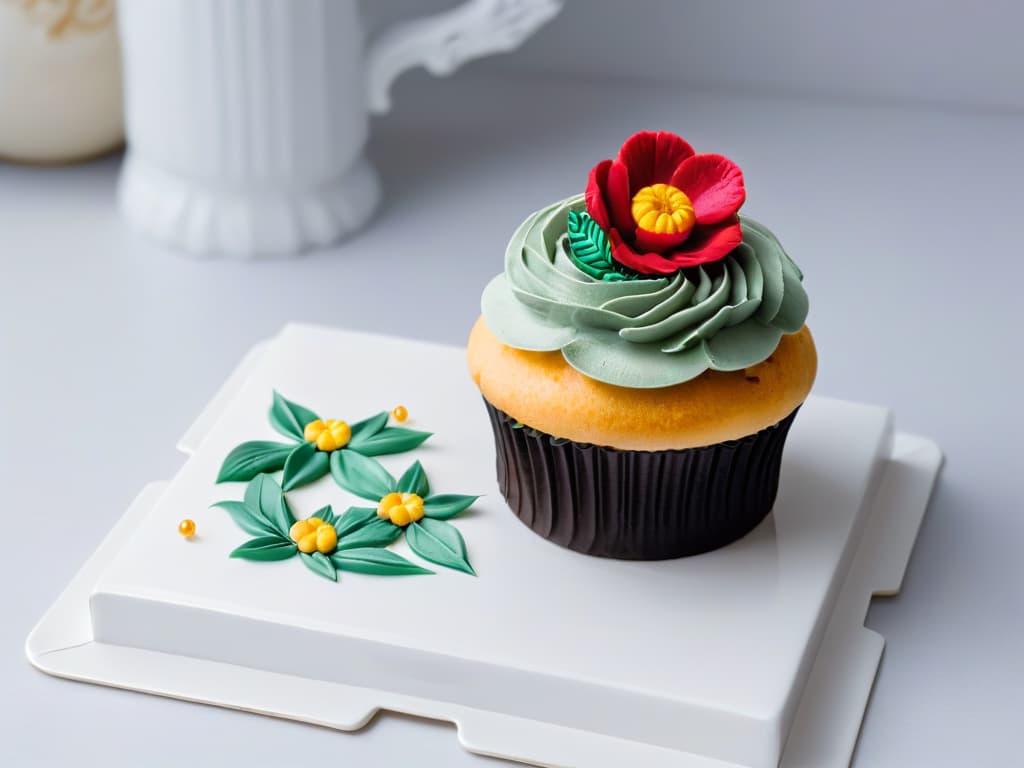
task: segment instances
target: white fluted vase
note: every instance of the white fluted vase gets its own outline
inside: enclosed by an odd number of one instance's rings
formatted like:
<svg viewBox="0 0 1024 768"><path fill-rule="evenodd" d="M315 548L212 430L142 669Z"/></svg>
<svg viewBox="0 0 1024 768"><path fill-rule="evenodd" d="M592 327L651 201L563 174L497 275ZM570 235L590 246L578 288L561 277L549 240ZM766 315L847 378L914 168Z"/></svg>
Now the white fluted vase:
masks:
<svg viewBox="0 0 1024 768"><path fill-rule="evenodd" d="M374 211L380 195L376 174L363 157L370 110L387 111L389 85L402 70L421 64L436 74L447 74L468 59L514 48L560 10L561 0L471 0L433 17L400 22L384 33L368 52L356 0L120 0L120 25L124 66L128 148L118 192L122 213L135 227L186 252L250 257L291 254L331 242L361 226Z"/></svg>
<svg viewBox="0 0 1024 768"><path fill-rule="evenodd" d="M289 253L330 242L360 226L370 216L379 199L378 181L361 154L367 135L367 112L363 102L362 35L355 3L341 0L159 0L122 3L126 69L126 118L130 142L119 190L121 209L129 221L152 236L190 252L251 256ZM339 29L350 34L339 40Z"/></svg>

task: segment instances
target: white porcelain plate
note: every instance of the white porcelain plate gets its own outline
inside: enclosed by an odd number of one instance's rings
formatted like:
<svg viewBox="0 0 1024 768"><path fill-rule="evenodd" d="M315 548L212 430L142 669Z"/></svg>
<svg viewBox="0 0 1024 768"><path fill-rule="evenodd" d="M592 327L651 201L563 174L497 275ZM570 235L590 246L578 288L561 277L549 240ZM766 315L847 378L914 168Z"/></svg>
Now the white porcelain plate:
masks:
<svg viewBox="0 0 1024 768"><path fill-rule="evenodd" d="M251 352L181 441L189 458L172 482L149 484L30 636L26 648L31 662L49 674L353 730L363 727L380 708L456 723L461 743L470 751L544 765L622 766L827 768L848 765L883 647L882 638L862 626L871 595L897 592L942 459L937 446L925 439L894 432L886 409L819 398L806 402L787 442L776 511L750 535L723 550L672 562L620 562L588 557L559 548L534 535L511 514L496 488L492 437L485 410L465 370L462 349L305 326L290 326ZM313 575L296 560L261 564L227 557L247 537L213 501L241 498L242 485L213 483L224 455L243 440L279 439L265 418L273 389L327 417L354 421L402 402L412 414L408 426L436 433L421 449L381 460L394 475L421 459L435 492L486 494L467 514L454 520L466 541L477 577L442 568L434 575L393 578L344 573L337 584ZM327 478L288 495L299 518L330 502L338 512L357 502ZM188 542L177 535L177 522L195 518L199 536ZM288 649L311 647L317 654L287 653ZM395 551L417 559L401 542Z"/></svg>

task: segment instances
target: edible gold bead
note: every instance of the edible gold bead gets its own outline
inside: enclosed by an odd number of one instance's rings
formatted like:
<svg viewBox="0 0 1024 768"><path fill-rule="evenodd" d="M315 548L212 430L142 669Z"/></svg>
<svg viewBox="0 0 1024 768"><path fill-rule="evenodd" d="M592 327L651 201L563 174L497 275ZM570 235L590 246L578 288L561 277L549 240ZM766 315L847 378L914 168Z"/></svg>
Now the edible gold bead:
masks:
<svg viewBox="0 0 1024 768"><path fill-rule="evenodd" d="M190 519L184 519L178 523L178 530L179 534L186 538L191 538L195 535L196 529L196 525L194 521Z"/></svg>
<svg viewBox="0 0 1024 768"><path fill-rule="evenodd" d="M403 405L398 405L391 412L392 417L399 423L407 421L408 416L408 409Z"/></svg>

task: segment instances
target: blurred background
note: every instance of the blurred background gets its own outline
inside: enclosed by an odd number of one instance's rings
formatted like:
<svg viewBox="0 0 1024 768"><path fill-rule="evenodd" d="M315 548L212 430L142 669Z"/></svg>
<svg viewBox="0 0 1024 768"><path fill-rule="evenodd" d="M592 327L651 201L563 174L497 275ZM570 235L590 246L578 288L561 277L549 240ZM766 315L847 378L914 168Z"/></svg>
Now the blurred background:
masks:
<svg viewBox="0 0 1024 768"><path fill-rule="evenodd" d="M743 167L748 193L744 212L772 228L804 271L821 363L816 394L891 406L900 429L934 437L947 453L947 463L899 596L874 602L867 623L886 637L887 649L858 747L855 766L1018 765L1017 729L1024 718L1023 516L1019 485L1021 346L1017 289L1024 281L1018 230L1024 162L1024 6L1010 0L825 3L808 0L567 0L563 3L484 2L459 33L433 35L451 56L438 58L410 37L386 37L393 25L428 12L458 13L455 2L268 0L212 0L194 12L167 0L0 0L0 282L0 476L12 514L45 509L63 532L59 559L14 546L0 560L7 618L0 625L0 667L5 689L0 741L17 765L135 765L141 753L150 765L283 764L296 745L369 765L483 765L494 762L461 752L449 728L388 715L352 739L298 725L53 680L31 670L21 656L24 636L146 481L172 476L182 462L174 442L250 346L296 320L462 345L514 228L534 209L583 189L589 169L637 129L671 129L703 152L725 153ZM396 74L389 110L371 117L361 89L364 70ZM130 151L139 173L122 177L122 50ZM363 40L395 43L375 58L362 53ZM287 79L284 61L321 76ZM301 224L274 224L281 209ZM240 214L237 198L260 204Z"/></svg>

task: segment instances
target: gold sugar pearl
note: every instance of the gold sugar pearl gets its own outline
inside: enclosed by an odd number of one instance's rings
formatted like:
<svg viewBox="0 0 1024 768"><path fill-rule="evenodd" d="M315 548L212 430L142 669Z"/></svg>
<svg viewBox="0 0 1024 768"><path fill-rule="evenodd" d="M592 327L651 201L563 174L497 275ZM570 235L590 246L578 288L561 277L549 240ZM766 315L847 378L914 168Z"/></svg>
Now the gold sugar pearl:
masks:
<svg viewBox="0 0 1024 768"><path fill-rule="evenodd" d="M407 408L403 405L398 405L393 410L391 414L396 421L401 423L406 421L408 417L408 412Z"/></svg>
<svg viewBox="0 0 1024 768"><path fill-rule="evenodd" d="M191 538L195 535L196 529L196 525L194 521L190 519L183 519L178 525L178 530L179 534L186 538Z"/></svg>

